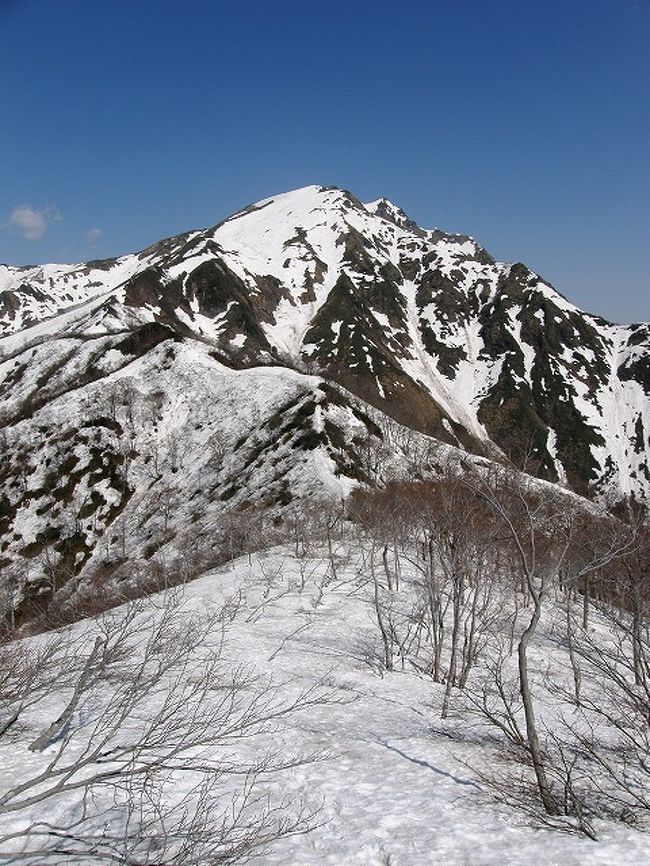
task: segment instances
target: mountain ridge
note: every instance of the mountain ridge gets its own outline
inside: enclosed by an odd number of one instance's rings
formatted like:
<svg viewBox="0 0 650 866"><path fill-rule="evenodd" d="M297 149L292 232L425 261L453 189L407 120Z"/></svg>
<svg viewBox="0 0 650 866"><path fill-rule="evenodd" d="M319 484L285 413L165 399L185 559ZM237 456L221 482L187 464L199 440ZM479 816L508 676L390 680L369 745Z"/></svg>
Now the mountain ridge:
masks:
<svg viewBox="0 0 650 866"><path fill-rule="evenodd" d="M642 498L647 496L650 370L650 326L644 323L620 326L583 312L525 265L498 263L470 236L418 228L403 211L384 198L365 205L348 192L331 187L310 186L251 204L205 231L195 230L155 243L139 253L86 266L40 266L0 278L0 321L5 333L44 323L44 316L69 315L78 328L81 319L69 311L89 305L92 320L80 324L87 330L131 328L158 321L183 336L205 340L236 366L282 362L320 372L406 425L479 454L536 463L541 476L568 484L581 493Z"/></svg>
<svg viewBox="0 0 650 866"><path fill-rule="evenodd" d="M8 596L21 623L58 598L61 605L97 580L124 586L170 561L188 563L199 549L202 565L240 533L254 533L259 519L280 526L327 501L340 503L355 486L456 471L464 465L489 467L492 461L518 468L609 505L650 499L650 325L616 326L582 312L523 264L496 263L472 237L414 228L405 214L384 199L365 206L345 190L312 186L251 205L205 231L195 230L153 244L140 253L85 265L0 268L0 497L0 593Z"/></svg>

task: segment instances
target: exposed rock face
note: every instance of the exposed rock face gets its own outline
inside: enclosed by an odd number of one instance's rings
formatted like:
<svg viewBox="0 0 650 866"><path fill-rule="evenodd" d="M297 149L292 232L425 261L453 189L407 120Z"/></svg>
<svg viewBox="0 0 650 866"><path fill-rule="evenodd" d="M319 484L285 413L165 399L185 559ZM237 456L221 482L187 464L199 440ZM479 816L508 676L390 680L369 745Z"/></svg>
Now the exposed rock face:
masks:
<svg viewBox="0 0 650 866"><path fill-rule="evenodd" d="M332 188L309 187L252 205L209 231L189 233L160 242L136 256L73 267L3 268L0 316L4 333L24 331L24 341L33 337L25 327L55 316L40 332L131 330L154 320L183 337L195 337L212 345L222 360L237 367L274 363L307 365L411 427L480 453L505 455L552 480L562 480L582 493L645 496L648 490L650 342L649 325L615 326L580 311L522 264L499 265L472 238L421 229L385 198L365 206L347 192ZM77 311L57 320L56 315L77 306Z"/></svg>
<svg viewBox="0 0 650 866"><path fill-rule="evenodd" d="M224 508L251 502L287 504L294 497L363 478L368 442L381 443L382 436L364 403L419 432L478 455L507 460L592 497L648 499L650 488L650 325L619 326L582 312L523 264L498 264L471 237L421 229L385 198L366 206L344 190L313 186L254 204L212 228L169 238L136 255L76 266L0 267L0 384L3 458L0 509L0 565L39 563L51 547L76 576L101 559L100 544L114 551L120 520L138 528L141 550L155 548L168 523L154 504L166 488L182 500L183 520L207 530Z"/></svg>

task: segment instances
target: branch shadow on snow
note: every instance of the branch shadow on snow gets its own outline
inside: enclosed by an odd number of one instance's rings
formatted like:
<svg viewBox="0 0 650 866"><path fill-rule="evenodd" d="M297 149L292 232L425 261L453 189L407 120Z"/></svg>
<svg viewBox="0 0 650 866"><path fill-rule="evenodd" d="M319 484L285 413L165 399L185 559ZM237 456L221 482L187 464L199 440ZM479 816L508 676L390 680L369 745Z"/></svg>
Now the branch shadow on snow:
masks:
<svg viewBox="0 0 650 866"><path fill-rule="evenodd" d="M422 759L412 757L394 746L379 739L376 743L397 754L412 763L422 767L426 768L439 775L447 778L457 784L472 787L481 790L481 787L473 781L466 779L462 779L449 772L445 771Z"/></svg>

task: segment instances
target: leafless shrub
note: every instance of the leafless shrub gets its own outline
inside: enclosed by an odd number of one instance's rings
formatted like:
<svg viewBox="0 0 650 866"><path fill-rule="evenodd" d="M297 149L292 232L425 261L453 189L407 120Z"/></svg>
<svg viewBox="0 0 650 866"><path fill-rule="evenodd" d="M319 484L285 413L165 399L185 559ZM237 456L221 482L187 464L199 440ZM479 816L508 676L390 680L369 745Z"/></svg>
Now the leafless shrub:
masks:
<svg viewBox="0 0 650 866"><path fill-rule="evenodd" d="M226 864L239 862L284 835L306 832L317 821L318 807L292 796L271 800L261 786L279 771L316 757L265 748L261 736L281 727L288 715L326 700L330 697L319 685L287 698L248 670L227 665L224 654L229 624L237 612L230 603L217 612L201 613L184 609L180 594L168 593L157 607L142 601L105 615L80 633L6 645L0 649L0 744L11 741L14 752L33 755L21 775L6 773L0 784L0 862L36 864L70 862L148 864ZM43 728L43 716L51 718Z"/></svg>

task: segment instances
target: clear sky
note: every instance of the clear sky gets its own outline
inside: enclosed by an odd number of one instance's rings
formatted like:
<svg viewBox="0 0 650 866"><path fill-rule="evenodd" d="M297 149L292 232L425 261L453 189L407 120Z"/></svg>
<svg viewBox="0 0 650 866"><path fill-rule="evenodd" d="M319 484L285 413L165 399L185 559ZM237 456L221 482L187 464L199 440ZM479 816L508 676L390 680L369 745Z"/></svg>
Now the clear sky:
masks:
<svg viewBox="0 0 650 866"><path fill-rule="evenodd" d="M165 236L210 225L251 201L311 183L342 186L366 201L386 195L422 225L473 234L498 260L526 262L582 308L617 321L650 320L650 0L284 0L0 0L0 261L14 264L84 260L136 251Z"/></svg>

